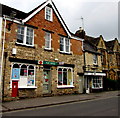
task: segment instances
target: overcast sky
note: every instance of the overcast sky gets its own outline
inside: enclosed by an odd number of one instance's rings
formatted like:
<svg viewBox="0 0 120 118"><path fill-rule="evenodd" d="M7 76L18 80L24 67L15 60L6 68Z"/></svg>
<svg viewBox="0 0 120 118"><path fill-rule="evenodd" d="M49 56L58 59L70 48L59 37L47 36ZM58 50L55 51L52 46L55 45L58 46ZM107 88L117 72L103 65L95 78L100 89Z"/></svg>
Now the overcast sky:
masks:
<svg viewBox="0 0 120 118"><path fill-rule="evenodd" d="M83 26L82 23L81 16L82 16L84 20L84 28L86 32L86 34L90 36L97 37L100 35L103 35L104 39L107 40L111 40L115 38L118 38L118 1L120 0L53 0L60 13L64 20L71 32L75 33L79 28ZM39 5L46 0L0 0L1 3L9 6L22 11L24 12L28 12L30 11Z"/></svg>

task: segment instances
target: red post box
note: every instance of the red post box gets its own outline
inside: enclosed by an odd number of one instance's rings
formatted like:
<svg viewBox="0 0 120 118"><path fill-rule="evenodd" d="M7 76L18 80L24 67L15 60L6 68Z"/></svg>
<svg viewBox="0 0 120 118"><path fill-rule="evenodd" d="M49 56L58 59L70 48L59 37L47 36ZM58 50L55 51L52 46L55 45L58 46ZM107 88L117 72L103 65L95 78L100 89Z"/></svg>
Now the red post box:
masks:
<svg viewBox="0 0 120 118"><path fill-rule="evenodd" d="M12 97L17 97L18 95L18 81L12 81Z"/></svg>

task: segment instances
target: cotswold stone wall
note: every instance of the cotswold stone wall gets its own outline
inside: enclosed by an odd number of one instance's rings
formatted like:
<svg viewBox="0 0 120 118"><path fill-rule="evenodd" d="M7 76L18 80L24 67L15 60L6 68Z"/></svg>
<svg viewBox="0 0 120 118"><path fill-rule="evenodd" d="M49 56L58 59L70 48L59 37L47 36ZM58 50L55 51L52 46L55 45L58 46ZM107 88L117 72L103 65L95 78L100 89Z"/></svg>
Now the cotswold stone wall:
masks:
<svg viewBox="0 0 120 118"><path fill-rule="evenodd" d="M15 40L14 42L10 42L6 43L7 47L10 47L5 50L6 54L7 52L6 60L5 58L6 63L4 71L4 96L7 97L11 97L12 89L11 87L10 89L11 70L11 67L13 62L10 62L9 58L18 59L24 59L34 61L32 60L37 60L46 61L55 62L55 58L59 59L58 60L58 62L63 62L67 64L73 64L75 65L74 70L73 76L74 80L74 88L64 88L58 89L57 86L57 78L58 80L57 73L57 67L55 66L50 67L52 68L51 73L52 73L51 80L51 95L58 95L67 94L78 93L80 84L79 81L79 77L77 74L77 73L81 73L84 71L82 70L83 64L83 55L76 55L72 54L70 55L64 54L60 54L60 52L58 51L46 51L42 48L40 48L36 46L33 48L26 47L22 46L19 45L19 46L15 44ZM42 96L43 94L43 65L37 65L36 63L35 81L35 83L37 87L36 89L19 89L19 97L33 97ZM12 55L12 48L16 48L17 49L17 53L16 55ZM25 63L24 61L21 63Z"/></svg>
<svg viewBox="0 0 120 118"><path fill-rule="evenodd" d="M11 67L13 63L17 61L19 63L33 63L33 61L39 60L44 61L55 62L56 57L58 59L57 62L64 62L65 64L74 65L73 79L73 83L74 87L72 88L57 88L58 83L57 82L58 78L57 71L57 67L55 66L51 66L51 74L52 72L51 80L50 85L51 83L51 95L57 95L68 94L77 93L79 92L79 88L80 86L78 73L83 73L83 65L84 63L83 58L82 45L82 41L74 39L70 39L70 54L66 54L60 53L60 35L70 38L66 32L63 26L60 21L56 15L53 10L53 22L52 22L45 20L45 9L43 9L39 12L33 17L28 21L25 23L36 27L38 27L34 29L34 47L30 47L22 45L17 44L17 29L19 24L14 23L11 25L11 29L9 32L6 26L6 33L5 52L6 56L4 58L5 62L4 71L4 78L3 82L4 88L4 95L2 95L6 98L10 98L11 100L12 87L10 87L11 83ZM36 62L35 67L36 65L35 78L35 84L37 88L25 89L23 88L18 90L18 97L32 97L43 96L43 65L38 65ZM50 30L52 41L51 40L52 50L49 51L44 49L45 47L45 32ZM12 49L16 47L16 55L12 55ZM10 22L7 22L7 26L8 24Z"/></svg>

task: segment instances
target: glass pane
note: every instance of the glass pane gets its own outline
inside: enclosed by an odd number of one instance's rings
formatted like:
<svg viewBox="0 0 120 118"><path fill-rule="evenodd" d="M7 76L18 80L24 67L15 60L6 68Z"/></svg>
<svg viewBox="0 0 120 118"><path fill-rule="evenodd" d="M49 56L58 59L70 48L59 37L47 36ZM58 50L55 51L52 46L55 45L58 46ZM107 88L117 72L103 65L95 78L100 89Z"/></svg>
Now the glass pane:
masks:
<svg viewBox="0 0 120 118"><path fill-rule="evenodd" d="M72 85L72 73L70 68L68 71L68 85Z"/></svg>
<svg viewBox="0 0 120 118"><path fill-rule="evenodd" d="M58 69L58 85L62 85L62 69Z"/></svg>
<svg viewBox="0 0 120 118"><path fill-rule="evenodd" d="M60 37L60 51L64 51L64 38L62 37Z"/></svg>
<svg viewBox="0 0 120 118"><path fill-rule="evenodd" d="M27 66L26 65L22 65L21 67L20 74L22 76L27 76Z"/></svg>
<svg viewBox="0 0 120 118"><path fill-rule="evenodd" d="M51 20L51 9L50 8L46 8L46 18L47 20Z"/></svg>
<svg viewBox="0 0 120 118"><path fill-rule="evenodd" d="M26 44L31 45L32 45L33 41L33 29L29 28L27 28L26 40Z"/></svg>
<svg viewBox="0 0 120 118"><path fill-rule="evenodd" d="M33 66L29 66L28 71L28 75L34 76L34 67Z"/></svg>
<svg viewBox="0 0 120 118"><path fill-rule="evenodd" d="M28 80L27 85L29 86L33 86L34 84L34 66L30 65L28 69Z"/></svg>
<svg viewBox="0 0 120 118"><path fill-rule="evenodd" d="M45 37L45 48L52 48L50 47L51 43L51 34L46 32Z"/></svg>
<svg viewBox="0 0 120 118"><path fill-rule="evenodd" d="M24 35L24 27L22 26L18 26L17 37L17 42L22 43L23 43Z"/></svg>
<svg viewBox="0 0 120 118"><path fill-rule="evenodd" d="M63 69L63 85L67 85L67 69Z"/></svg>
<svg viewBox="0 0 120 118"><path fill-rule="evenodd" d="M14 64L13 67L14 68L19 68L19 65L18 64Z"/></svg>

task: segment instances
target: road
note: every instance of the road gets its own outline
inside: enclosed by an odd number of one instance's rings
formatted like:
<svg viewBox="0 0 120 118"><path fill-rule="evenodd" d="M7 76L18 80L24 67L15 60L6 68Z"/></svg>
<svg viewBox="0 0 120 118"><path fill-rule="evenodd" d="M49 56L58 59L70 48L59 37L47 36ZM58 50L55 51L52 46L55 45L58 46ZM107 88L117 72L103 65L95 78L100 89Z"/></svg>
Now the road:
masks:
<svg viewBox="0 0 120 118"><path fill-rule="evenodd" d="M3 114L3 116L118 116L118 96L114 96L116 97L112 97L93 100L85 101L71 103L59 105L55 105L46 107L34 108L25 110L21 110L9 112Z"/></svg>

